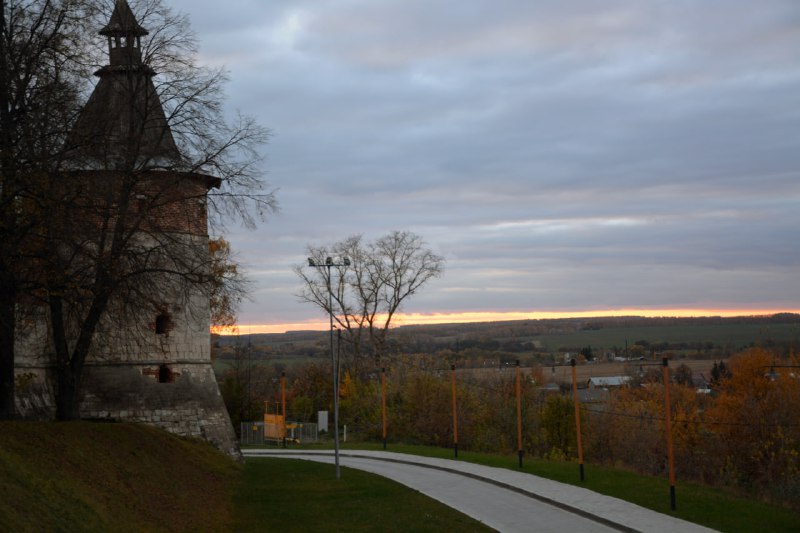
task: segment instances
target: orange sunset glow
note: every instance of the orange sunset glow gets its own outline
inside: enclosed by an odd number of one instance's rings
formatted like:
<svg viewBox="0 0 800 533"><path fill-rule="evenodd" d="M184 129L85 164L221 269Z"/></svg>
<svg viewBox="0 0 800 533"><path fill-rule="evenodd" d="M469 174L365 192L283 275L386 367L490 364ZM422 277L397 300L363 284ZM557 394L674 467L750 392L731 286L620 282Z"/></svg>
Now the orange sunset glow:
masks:
<svg viewBox="0 0 800 533"><path fill-rule="evenodd" d="M458 323L489 322L525 320L629 316L654 317L691 317L714 316L725 317L771 315L778 313L800 313L800 309L741 309L733 310L711 309L617 309L613 310L569 311L494 312L432 313L431 314L419 313L399 314L395 316L393 327L409 325L424 325ZM294 323L256 324L242 324L229 328L212 328L212 333L224 335L271 333L282 333L303 330L327 330L330 324L327 320Z"/></svg>

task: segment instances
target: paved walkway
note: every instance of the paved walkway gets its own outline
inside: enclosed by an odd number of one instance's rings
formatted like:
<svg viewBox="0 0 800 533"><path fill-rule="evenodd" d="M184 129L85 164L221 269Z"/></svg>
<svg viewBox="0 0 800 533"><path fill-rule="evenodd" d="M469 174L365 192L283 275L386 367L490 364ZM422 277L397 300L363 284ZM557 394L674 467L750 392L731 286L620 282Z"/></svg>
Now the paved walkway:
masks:
<svg viewBox="0 0 800 533"><path fill-rule="evenodd" d="M507 469L489 467L456 460L440 459L380 451L342 451L340 455L340 465L378 474L397 481L462 512L501 532L594 532L629 531L663 533L693 532L709 532L713 530L582 488ZM274 449L251 449L242 451L246 457L283 457L334 463L333 451L305 451Z"/></svg>

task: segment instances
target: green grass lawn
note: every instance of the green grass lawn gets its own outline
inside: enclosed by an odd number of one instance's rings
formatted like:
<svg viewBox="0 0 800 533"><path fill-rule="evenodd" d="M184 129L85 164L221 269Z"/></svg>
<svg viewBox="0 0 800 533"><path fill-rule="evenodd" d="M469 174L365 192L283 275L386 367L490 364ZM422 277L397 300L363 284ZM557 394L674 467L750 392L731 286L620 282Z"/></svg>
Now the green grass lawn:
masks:
<svg viewBox="0 0 800 533"><path fill-rule="evenodd" d="M341 478L337 480L332 465L300 460L269 458L247 459L242 483L234 497L237 532L276 531L327 531L434 532L439 531L482 532L491 530L478 522L409 488L374 474L343 468Z"/></svg>

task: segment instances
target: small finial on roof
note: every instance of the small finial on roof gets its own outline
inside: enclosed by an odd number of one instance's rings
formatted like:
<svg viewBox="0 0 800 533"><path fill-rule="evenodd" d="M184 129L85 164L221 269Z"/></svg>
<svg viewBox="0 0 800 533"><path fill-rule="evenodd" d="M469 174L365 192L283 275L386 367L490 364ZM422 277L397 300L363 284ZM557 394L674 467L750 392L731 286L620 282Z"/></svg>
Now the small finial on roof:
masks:
<svg viewBox="0 0 800 533"><path fill-rule="evenodd" d="M128 35L143 36L148 34L147 30L139 25L131 9L126 0L116 0L115 7L109 22L99 33L104 36L123 35Z"/></svg>

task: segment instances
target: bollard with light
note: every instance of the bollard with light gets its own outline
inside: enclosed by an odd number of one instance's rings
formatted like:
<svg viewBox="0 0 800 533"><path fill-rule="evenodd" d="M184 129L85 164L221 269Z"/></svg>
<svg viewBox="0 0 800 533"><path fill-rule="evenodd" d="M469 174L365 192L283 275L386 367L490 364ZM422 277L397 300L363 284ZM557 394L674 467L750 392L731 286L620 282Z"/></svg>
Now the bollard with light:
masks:
<svg viewBox="0 0 800 533"><path fill-rule="evenodd" d="M518 450L519 468L523 468L523 456L524 452L523 450L522 427L522 416L521 387L521 372L520 361L516 360L516 389L517 411L517 432Z"/></svg>
<svg viewBox="0 0 800 533"><path fill-rule="evenodd" d="M580 419L580 409L577 389L576 366L576 361L573 357L570 362L572 373L572 386L574 410L576 429L576 434L578 454L579 464L579 475L582 482L585 480L581 432Z"/></svg>
<svg viewBox="0 0 800 533"><path fill-rule="evenodd" d="M670 392L669 357L663 357L661 363L640 364L640 371L645 366L661 366L663 370L664 396L665 406L665 435L667 443L667 454L669 483L670 503L670 510L676 511L676 481L674 461L673 440L672 429Z"/></svg>
<svg viewBox="0 0 800 533"><path fill-rule="evenodd" d="M669 360L666 356L662 358L665 395L665 419L667 443L669 473L670 493L670 507L672 511L676 510L675 477L674 458L672 434L670 395L670 390L669 367L668 369Z"/></svg>
<svg viewBox="0 0 800 533"><path fill-rule="evenodd" d="M328 291L328 307L330 322L329 332L330 336L330 350L332 366L334 417L334 438L335 466L336 478L340 479L339 440L338 410L339 404L339 358L334 354L333 343L333 319L334 315L332 303L331 269L335 267L345 267L350 266L350 261L347 257L343 257L340 263L335 263L331 257L327 257L325 263L317 262L312 258L308 258L308 266L316 268L327 268L326 284Z"/></svg>
<svg viewBox="0 0 800 533"><path fill-rule="evenodd" d="M382 418L382 427L383 445L383 449L386 450L387 448L387 427L386 404L386 373L385 368L381 368L381 396Z"/></svg>
<svg viewBox="0 0 800 533"><path fill-rule="evenodd" d="M452 401L452 411L453 433L454 457L458 459L458 434L457 411L456 377L456 368L454 364L451 367L451 379Z"/></svg>

